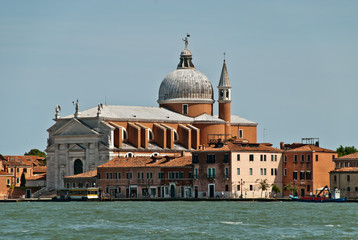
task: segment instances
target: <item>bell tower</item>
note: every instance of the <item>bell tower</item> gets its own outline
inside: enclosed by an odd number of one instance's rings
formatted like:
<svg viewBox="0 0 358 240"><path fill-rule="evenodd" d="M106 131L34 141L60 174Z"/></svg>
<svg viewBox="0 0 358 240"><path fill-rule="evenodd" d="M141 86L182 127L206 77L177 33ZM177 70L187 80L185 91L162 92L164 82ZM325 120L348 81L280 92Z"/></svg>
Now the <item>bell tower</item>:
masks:
<svg viewBox="0 0 358 240"><path fill-rule="evenodd" d="M225 134L231 134L231 87L230 83L225 59L224 60L220 80L218 87L218 91L219 100L218 98L219 110L219 118L224 120L226 122L225 125Z"/></svg>

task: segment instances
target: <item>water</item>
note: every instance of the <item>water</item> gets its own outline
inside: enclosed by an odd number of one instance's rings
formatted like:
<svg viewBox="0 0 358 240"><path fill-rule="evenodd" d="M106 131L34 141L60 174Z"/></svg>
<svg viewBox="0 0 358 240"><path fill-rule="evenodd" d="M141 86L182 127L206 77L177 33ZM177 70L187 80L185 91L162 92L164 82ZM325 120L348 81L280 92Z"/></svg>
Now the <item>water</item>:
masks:
<svg viewBox="0 0 358 240"><path fill-rule="evenodd" d="M0 239L358 239L358 213L356 203L315 203L281 202L186 202L179 201L170 202L34 202L0 203Z"/></svg>

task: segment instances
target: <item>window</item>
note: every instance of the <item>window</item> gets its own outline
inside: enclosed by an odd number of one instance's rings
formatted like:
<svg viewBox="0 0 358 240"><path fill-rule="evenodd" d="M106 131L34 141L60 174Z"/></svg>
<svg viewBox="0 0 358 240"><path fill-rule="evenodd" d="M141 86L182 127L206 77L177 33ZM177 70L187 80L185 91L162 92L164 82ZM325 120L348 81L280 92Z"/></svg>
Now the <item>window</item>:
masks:
<svg viewBox="0 0 358 240"><path fill-rule="evenodd" d="M68 182L66 185L66 188L70 188L70 184Z"/></svg>
<svg viewBox="0 0 358 240"><path fill-rule="evenodd" d="M277 155L275 155L275 156L274 159L275 157L275 162L277 162Z"/></svg>
<svg viewBox="0 0 358 240"><path fill-rule="evenodd" d="M17 170L17 173L19 173L19 168L15 169Z"/></svg>
<svg viewBox="0 0 358 240"><path fill-rule="evenodd" d="M194 179L198 179L198 168L195 168L194 171Z"/></svg>
<svg viewBox="0 0 358 240"><path fill-rule="evenodd" d="M117 174L118 173L113 173L113 179L118 179Z"/></svg>
<svg viewBox="0 0 358 240"><path fill-rule="evenodd" d="M135 157L134 153L130 152L129 152L124 156L127 157Z"/></svg>
<svg viewBox="0 0 358 240"><path fill-rule="evenodd" d="M190 172L188 172L188 178L191 179L193 178L193 174L190 170Z"/></svg>
<svg viewBox="0 0 358 240"><path fill-rule="evenodd" d="M240 185L237 185L237 191L240 191Z"/></svg>
<svg viewBox="0 0 358 240"><path fill-rule="evenodd" d="M154 138L152 130L148 128L148 140L153 140Z"/></svg>
<svg viewBox="0 0 358 240"><path fill-rule="evenodd" d="M287 176L287 168L284 168L284 176Z"/></svg>
<svg viewBox="0 0 358 240"><path fill-rule="evenodd" d="M172 172L168 172L168 179L173 179L174 177Z"/></svg>
<svg viewBox="0 0 358 240"><path fill-rule="evenodd" d="M10 169L11 173L13 173L13 168Z"/></svg>
<svg viewBox="0 0 358 240"><path fill-rule="evenodd" d="M179 172L174 172L173 175L175 179L179 179Z"/></svg>
<svg viewBox="0 0 358 240"><path fill-rule="evenodd" d="M225 168L225 174L224 178L229 178L229 168Z"/></svg>
<svg viewBox="0 0 358 240"><path fill-rule="evenodd" d="M310 192L310 185L307 185L307 192Z"/></svg>
<svg viewBox="0 0 358 240"><path fill-rule="evenodd" d="M239 129L238 135L240 139L243 138L243 130L241 129Z"/></svg>
<svg viewBox="0 0 358 240"><path fill-rule="evenodd" d="M227 185L225 185L225 191L229 191L229 186Z"/></svg>
<svg viewBox="0 0 358 240"><path fill-rule="evenodd" d="M350 182L350 175L347 175L347 182Z"/></svg>
<svg viewBox="0 0 358 240"><path fill-rule="evenodd" d="M337 181L337 177L338 176L334 175L334 180L335 184Z"/></svg>
<svg viewBox="0 0 358 240"><path fill-rule="evenodd" d="M264 160L266 163L266 155L264 155Z"/></svg>
<svg viewBox="0 0 358 240"><path fill-rule="evenodd" d="M260 161L263 161L263 155L261 153L260 157Z"/></svg>
<svg viewBox="0 0 358 240"><path fill-rule="evenodd" d="M252 175L253 175L253 169L251 167L249 170L249 174Z"/></svg>
<svg viewBox="0 0 358 240"><path fill-rule="evenodd" d="M250 185L250 191L254 190L253 189L253 185Z"/></svg>
<svg viewBox="0 0 358 240"><path fill-rule="evenodd" d="M208 168L207 177L210 178L215 178L215 168Z"/></svg>
<svg viewBox="0 0 358 240"><path fill-rule="evenodd" d="M311 160L311 155L307 155L307 162L310 162Z"/></svg>
<svg viewBox="0 0 358 240"><path fill-rule="evenodd" d="M101 179L101 173L97 173L97 178L100 179Z"/></svg>
<svg viewBox="0 0 358 240"><path fill-rule="evenodd" d="M148 172L146 173L147 179L152 179L153 177L153 173L152 172Z"/></svg>
<svg viewBox="0 0 358 240"><path fill-rule="evenodd" d="M194 156L193 154L193 164L199 163L198 157L199 156L195 154Z"/></svg>
<svg viewBox="0 0 358 240"><path fill-rule="evenodd" d="M182 112L185 116L186 115L188 114L188 104L183 104L182 107Z"/></svg>
<svg viewBox="0 0 358 240"><path fill-rule="evenodd" d="M304 171L300 171L300 180L305 180L305 172Z"/></svg>
<svg viewBox="0 0 358 240"><path fill-rule="evenodd" d="M296 159L298 159L296 154L295 156L294 154L294 162L295 162L299 161Z"/></svg>
<svg viewBox="0 0 358 240"><path fill-rule="evenodd" d="M264 170L264 175L267 175L267 171L265 167L263 170Z"/></svg>
<svg viewBox="0 0 358 240"><path fill-rule="evenodd" d="M132 173L131 172L127 172L126 175L127 180L128 179L132 179Z"/></svg>
<svg viewBox="0 0 358 240"><path fill-rule="evenodd" d="M311 173L312 172L308 171L306 173L306 180L311 180Z"/></svg>
<svg viewBox="0 0 358 240"><path fill-rule="evenodd" d="M27 173L27 168L24 168L23 171L25 173Z"/></svg>
<svg viewBox="0 0 358 240"><path fill-rule="evenodd" d="M275 169L271 168L271 173L272 177L274 174L274 170Z"/></svg>
<svg viewBox="0 0 358 240"><path fill-rule="evenodd" d="M7 179L7 185L10 185L10 179Z"/></svg>
<svg viewBox="0 0 358 240"><path fill-rule="evenodd" d="M240 168L237 168L237 175L240 175Z"/></svg>
<svg viewBox="0 0 358 240"><path fill-rule="evenodd" d="M304 162L304 155L302 153L301 158L301 162Z"/></svg>
<svg viewBox="0 0 358 240"><path fill-rule="evenodd" d="M121 179L121 174L122 173L118 172L117 179Z"/></svg>
<svg viewBox="0 0 358 240"><path fill-rule="evenodd" d="M137 174L137 178L140 179L141 179L141 173L139 171Z"/></svg>
<svg viewBox="0 0 358 240"><path fill-rule="evenodd" d="M215 163L215 155L213 154L208 154L207 157L207 163Z"/></svg>
<svg viewBox="0 0 358 240"><path fill-rule="evenodd" d="M229 163L229 154L225 154L224 157L224 163Z"/></svg>
<svg viewBox="0 0 358 240"><path fill-rule="evenodd" d="M249 156L249 161L254 161L254 156L255 155L251 154Z"/></svg>
<svg viewBox="0 0 358 240"><path fill-rule="evenodd" d="M127 132L123 127L122 129L122 137L124 140L127 139Z"/></svg>
<svg viewBox="0 0 358 240"><path fill-rule="evenodd" d="M184 177L184 172L179 172L179 179L183 179Z"/></svg>
<svg viewBox="0 0 358 240"><path fill-rule="evenodd" d="M20 182L19 178L16 178L16 183L19 183Z"/></svg>
<svg viewBox="0 0 358 240"><path fill-rule="evenodd" d="M165 177L164 172L159 172L158 175L158 179L164 179L164 175Z"/></svg>
<svg viewBox="0 0 358 240"><path fill-rule="evenodd" d="M297 180L297 171L294 171L293 174L293 180Z"/></svg>
<svg viewBox="0 0 358 240"><path fill-rule="evenodd" d="M272 156L271 154L271 162L273 162L274 158L273 154Z"/></svg>
<svg viewBox="0 0 358 240"><path fill-rule="evenodd" d="M358 191L358 187L355 187L355 191L357 192Z"/></svg>
<svg viewBox="0 0 358 240"><path fill-rule="evenodd" d="M347 187L347 191L350 192L350 187Z"/></svg>
<svg viewBox="0 0 358 240"><path fill-rule="evenodd" d="M287 160L287 155L284 155L284 161L286 164Z"/></svg>
<svg viewBox="0 0 358 240"><path fill-rule="evenodd" d="M260 168L260 175L263 175L263 168Z"/></svg>
<svg viewBox="0 0 358 240"><path fill-rule="evenodd" d="M277 168L274 169L275 175L276 177L277 175Z"/></svg>
<svg viewBox="0 0 358 240"><path fill-rule="evenodd" d="M318 161L318 155L315 156L316 162Z"/></svg>
<svg viewBox="0 0 358 240"><path fill-rule="evenodd" d="M335 158L335 155L332 155L332 160L336 159Z"/></svg>
<svg viewBox="0 0 358 240"><path fill-rule="evenodd" d="M240 154L238 154L237 157L237 161L240 161Z"/></svg>
<svg viewBox="0 0 358 240"><path fill-rule="evenodd" d="M73 182L72 187L75 188L76 186L75 182L74 184Z"/></svg>
<svg viewBox="0 0 358 240"><path fill-rule="evenodd" d="M112 179L112 173L107 173L107 179Z"/></svg>

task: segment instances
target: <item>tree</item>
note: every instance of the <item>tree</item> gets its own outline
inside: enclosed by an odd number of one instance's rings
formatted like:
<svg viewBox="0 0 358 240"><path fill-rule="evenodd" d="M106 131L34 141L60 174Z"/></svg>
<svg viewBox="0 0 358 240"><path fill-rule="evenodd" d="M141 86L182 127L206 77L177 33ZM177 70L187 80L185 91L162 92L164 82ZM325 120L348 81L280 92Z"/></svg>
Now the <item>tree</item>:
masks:
<svg viewBox="0 0 358 240"><path fill-rule="evenodd" d="M25 153L24 155L38 156L42 157L46 157L46 154L43 152L37 149L31 149L30 151Z"/></svg>
<svg viewBox="0 0 358 240"><path fill-rule="evenodd" d="M284 187L286 191L289 191L294 195L298 194L297 193L297 189L298 190L296 186L292 185L291 181L290 183L289 183L286 185Z"/></svg>
<svg viewBox="0 0 358 240"><path fill-rule="evenodd" d="M275 199L277 197L277 193L280 193L281 192L281 188L277 185L276 184L272 184L272 191L274 194Z"/></svg>
<svg viewBox="0 0 358 240"><path fill-rule="evenodd" d="M21 187L25 187L26 185L26 180L24 172L23 172L21 176L20 182L21 180L20 185Z"/></svg>
<svg viewBox="0 0 358 240"><path fill-rule="evenodd" d="M353 146L347 146L343 147L341 144L340 147L336 150L338 154L338 157L344 156L350 154L357 152L358 152L358 150Z"/></svg>
<svg viewBox="0 0 358 240"><path fill-rule="evenodd" d="M263 190L262 191L261 193L261 197L262 199L262 195L263 191L269 190L268 189L270 185L267 183L267 179L263 179L265 180L261 180L259 183L259 189Z"/></svg>

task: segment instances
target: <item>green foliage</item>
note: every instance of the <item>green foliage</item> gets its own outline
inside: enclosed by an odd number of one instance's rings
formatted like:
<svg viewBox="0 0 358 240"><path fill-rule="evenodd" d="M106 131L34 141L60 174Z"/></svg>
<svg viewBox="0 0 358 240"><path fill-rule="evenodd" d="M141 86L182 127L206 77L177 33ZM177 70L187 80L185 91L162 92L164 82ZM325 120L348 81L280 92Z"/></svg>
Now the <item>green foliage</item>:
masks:
<svg viewBox="0 0 358 240"><path fill-rule="evenodd" d="M272 184L272 192L274 192L276 194L281 192L281 188L277 185L276 184Z"/></svg>
<svg viewBox="0 0 358 240"><path fill-rule="evenodd" d="M298 189L296 186L292 185L291 181L290 183L289 183L283 187L286 189L284 190L292 192L294 194L296 194Z"/></svg>
<svg viewBox="0 0 358 240"><path fill-rule="evenodd" d="M263 190L262 191L261 194L261 198L262 196L263 191L269 190L268 189L270 185L267 183L267 179L263 179L265 180L261 180L259 183L259 189Z"/></svg>
<svg viewBox="0 0 358 240"><path fill-rule="evenodd" d="M43 152L37 149L31 149L30 151L25 153L24 155L38 156L42 157L46 157L46 154Z"/></svg>
<svg viewBox="0 0 358 240"><path fill-rule="evenodd" d="M350 154L354 153L358 151L354 146L347 146L343 147L341 144L340 147L336 150L338 154L338 157L344 156Z"/></svg>
<svg viewBox="0 0 358 240"><path fill-rule="evenodd" d="M26 185L26 180L24 172L23 172L21 176L20 182L21 180L20 185L21 187L25 187Z"/></svg>

